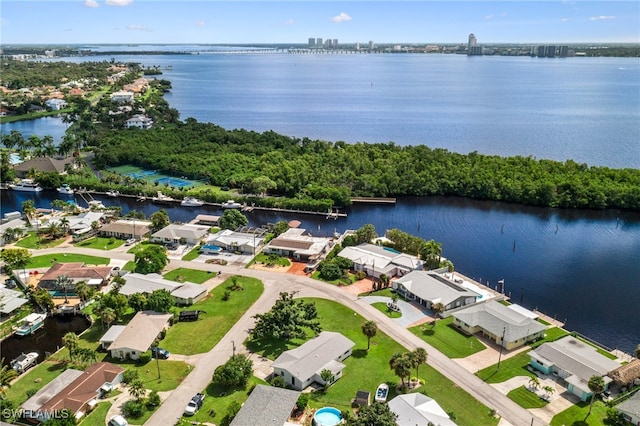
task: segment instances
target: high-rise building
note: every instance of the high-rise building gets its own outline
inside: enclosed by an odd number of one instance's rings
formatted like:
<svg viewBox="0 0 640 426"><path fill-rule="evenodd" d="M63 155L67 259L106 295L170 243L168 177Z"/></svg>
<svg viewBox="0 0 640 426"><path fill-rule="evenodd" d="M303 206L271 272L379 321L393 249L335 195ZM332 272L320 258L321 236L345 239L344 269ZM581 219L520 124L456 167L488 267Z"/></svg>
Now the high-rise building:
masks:
<svg viewBox="0 0 640 426"><path fill-rule="evenodd" d="M323 45L323 39L321 38L316 38L316 44L315 42L316 47L322 47Z"/></svg>
<svg viewBox="0 0 640 426"><path fill-rule="evenodd" d="M338 47L338 39L333 39L333 44L332 42L333 46L331 46L335 49L339 48Z"/></svg>
<svg viewBox="0 0 640 426"><path fill-rule="evenodd" d="M468 42L467 53L470 56L482 56L483 54L483 47L477 45L477 40L476 36L472 33L470 33L468 38Z"/></svg>
<svg viewBox="0 0 640 426"><path fill-rule="evenodd" d="M478 46L477 45L477 41L476 36L472 33L470 33L468 39L468 50L470 51L472 47Z"/></svg>
<svg viewBox="0 0 640 426"><path fill-rule="evenodd" d="M308 47L313 48L311 47L315 47L315 38L309 38L308 41Z"/></svg>
<svg viewBox="0 0 640 426"><path fill-rule="evenodd" d="M368 46L369 44L369 49L372 50L375 48L375 45L373 41L369 41Z"/></svg>

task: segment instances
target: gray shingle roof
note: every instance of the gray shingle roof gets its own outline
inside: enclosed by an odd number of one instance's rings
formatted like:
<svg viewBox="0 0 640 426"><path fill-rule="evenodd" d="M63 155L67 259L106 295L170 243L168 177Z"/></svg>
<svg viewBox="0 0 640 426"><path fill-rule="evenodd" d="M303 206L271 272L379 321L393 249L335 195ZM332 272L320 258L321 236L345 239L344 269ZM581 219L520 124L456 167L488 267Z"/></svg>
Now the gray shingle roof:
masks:
<svg viewBox="0 0 640 426"><path fill-rule="evenodd" d="M287 421L292 410L298 399L300 392L285 389L262 385L257 385L232 422L230 426L281 426Z"/></svg>
<svg viewBox="0 0 640 426"><path fill-rule="evenodd" d="M633 395L633 396L616 406L617 410L621 412L625 413L636 418L640 418L640 390Z"/></svg>
<svg viewBox="0 0 640 426"><path fill-rule="evenodd" d="M148 350L151 345L161 331L168 323L173 314L164 314L152 311L142 311L137 313L122 332L108 348L109 351L113 350L126 348L136 350L142 352Z"/></svg>
<svg viewBox="0 0 640 426"><path fill-rule="evenodd" d="M457 284L437 274L424 271L413 271L394 281L400 284L413 294L424 300L430 301L434 303L441 303L446 306L462 297L479 297L479 294Z"/></svg>

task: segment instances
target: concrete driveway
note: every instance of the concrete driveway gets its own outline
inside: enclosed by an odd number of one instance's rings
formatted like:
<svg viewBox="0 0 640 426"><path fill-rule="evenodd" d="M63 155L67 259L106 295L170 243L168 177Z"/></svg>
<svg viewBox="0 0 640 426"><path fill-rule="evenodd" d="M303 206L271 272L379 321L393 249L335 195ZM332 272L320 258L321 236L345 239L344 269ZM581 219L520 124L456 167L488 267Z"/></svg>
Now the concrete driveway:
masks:
<svg viewBox="0 0 640 426"><path fill-rule="evenodd" d="M393 321L405 328L412 326L413 324L423 322L434 318L428 315L422 310L413 304L402 300L397 300L397 305L400 309L402 316L399 318L392 318ZM383 296L367 296L360 298L360 300L369 304L378 303L382 303L386 304L393 301L391 298Z"/></svg>

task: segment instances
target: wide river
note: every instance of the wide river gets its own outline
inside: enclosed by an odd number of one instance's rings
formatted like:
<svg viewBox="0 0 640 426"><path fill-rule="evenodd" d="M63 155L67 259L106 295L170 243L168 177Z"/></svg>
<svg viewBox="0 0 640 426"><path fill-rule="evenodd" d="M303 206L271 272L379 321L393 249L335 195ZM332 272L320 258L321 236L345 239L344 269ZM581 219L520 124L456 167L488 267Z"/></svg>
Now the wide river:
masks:
<svg viewBox="0 0 640 426"><path fill-rule="evenodd" d="M182 117L214 122L226 128L245 128L258 131L271 129L283 134L329 140L380 142L392 141L401 145L422 143L464 153L472 151L505 156L522 155L559 160L572 159L592 165L640 168L640 59L596 58L540 59L524 57L471 57L452 55L201 55L118 55L114 59L170 67L162 77L171 81L174 88L165 97ZM438 197L400 199L396 206L353 206L345 219L327 220L322 216L296 216L312 234L327 235L373 222L379 234L392 227L443 243L443 255L452 260L459 272L492 285L505 278L505 291L528 308L536 308L567 323L567 328L580 332L608 346L632 352L640 338L640 213L615 211L572 211ZM21 200L34 197L37 206L48 207L57 194L46 192L37 196L2 191L1 213L20 209ZM3 133L15 127L25 134L54 134L48 128L64 132L64 125L48 126L42 121L2 126ZM168 207L171 220L189 221L198 213L220 214L214 208L198 210ZM151 214L158 207L133 201L104 199L105 204L121 204L125 213L132 208ZM254 226L294 217L254 211L248 215ZM107 57L73 58L68 60L111 60Z"/></svg>

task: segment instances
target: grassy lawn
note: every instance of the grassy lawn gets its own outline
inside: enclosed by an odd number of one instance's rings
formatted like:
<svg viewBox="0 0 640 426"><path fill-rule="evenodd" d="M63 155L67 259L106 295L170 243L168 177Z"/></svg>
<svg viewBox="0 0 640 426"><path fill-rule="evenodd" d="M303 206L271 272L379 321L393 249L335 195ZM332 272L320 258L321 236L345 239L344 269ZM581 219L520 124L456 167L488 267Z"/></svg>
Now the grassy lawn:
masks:
<svg viewBox="0 0 640 426"><path fill-rule="evenodd" d="M592 411L586 422L584 420L589 410L589 403L583 402L572 406L566 410L561 412L553 417L551 422L551 426L599 426L607 424L603 421L607 418L606 413L608 407L601 401L596 399L593 405Z"/></svg>
<svg viewBox="0 0 640 426"><path fill-rule="evenodd" d="M37 391L43 387L54 379L65 370L65 363L47 360L31 369L25 374L8 389L6 393L6 398L14 402L18 405L21 404L27 400L27 391L32 390Z"/></svg>
<svg viewBox="0 0 640 426"><path fill-rule="evenodd" d="M129 271L134 271L136 266L136 263L133 261L128 261L122 268L122 270Z"/></svg>
<svg viewBox="0 0 640 426"><path fill-rule="evenodd" d="M108 401L99 403L89 415L84 418L80 424L80 426L104 426L106 422L106 417L109 410L112 404Z"/></svg>
<svg viewBox="0 0 640 426"><path fill-rule="evenodd" d="M320 274L317 270L311 274L311 278L331 284L340 286L353 284L356 280L356 278L355 274L349 273L348 273L347 277L342 277L338 279L329 281L324 279L320 278Z"/></svg>
<svg viewBox="0 0 640 426"><path fill-rule="evenodd" d="M201 284L206 281L216 276L217 274L211 271L204 271L185 268L177 268L163 275L165 279L182 283L186 282L186 281L198 284Z"/></svg>
<svg viewBox="0 0 640 426"><path fill-rule="evenodd" d="M530 357L527 352L522 352L508 359L503 359L500 364L500 367L497 371L497 364L485 368L476 372L476 375L488 383L499 383L517 376L535 377L535 374L530 372L526 368L530 361Z"/></svg>
<svg viewBox="0 0 640 426"><path fill-rule="evenodd" d="M362 293L359 294L358 297L371 296L376 296L387 297L392 298L395 293L390 287L380 290Z"/></svg>
<svg viewBox="0 0 640 426"><path fill-rule="evenodd" d="M259 280L246 277L238 277L238 283L245 289L240 291L232 291L230 299L226 301L221 300L231 281L231 277L211 291L206 298L186 309L189 310L200 310L205 312L197 322L180 322L175 324L168 330L165 339L161 342L162 347L173 353L188 355L205 352L213 348L263 292L264 286Z"/></svg>
<svg viewBox="0 0 640 426"><path fill-rule="evenodd" d="M393 311L389 310L386 304L382 302L376 302L371 304L373 307L382 312L386 315L391 318L399 318L403 315L402 314L401 312Z"/></svg>
<svg viewBox="0 0 640 426"><path fill-rule="evenodd" d="M342 377L325 392L317 392L313 394L310 403L311 407L333 406L342 410L349 410L351 401L359 389L368 390L373 393L379 384L385 382L390 384L389 400L397 394L396 386L401 381L388 366L388 361L394 353L407 351L402 346L380 331L371 340L371 350L367 351L367 339L360 330L365 319L347 308L333 301L322 299L303 299L315 303L323 330L340 332L355 343L352 355L343 362L346 366ZM489 409L483 405L438 372L428 365L422 365L419 370L421 379L427 384L417 389L436 399L446 412L453 412L457 418L456 422L461 425L496 425L498 420L489 416ZM303 342L247 342L249 348L272 359L276 357L284 350L298 345ZM412 377L416 371L412 369Z"/></svg>
<svg viewBox="0 0 640 426"><path fill-rule="evenodd" d="M487 347L475 337L467 335L452 327L453 317L437 320L435 326L426 324L409 328L410 331L423 340L445 354L448 358L463 358L483 350Z"/></svg>
<svg viewBox="0 0 640 426"><path fill-rule="evenodd" d="M288 258L275 255L269 255L262 253L257 254L251 263L259 263L267 265L282 266L289 266L292 264Z"/></svg>
<svg viewBox="0 0 640 426"><path fill-rule="evenodd" d="M19 240L15 245L19 247L30 249L37 249L52 248L57 246L66 241L66 237L51 240L42 235L40 237L38 242L37 232L29 232L28 236Z"/></svg>
<svg viewBox="0 0 640 426"><path fill-rule="evenodd" d="M141 417L135 418L127 417L126 419L128 423L129 424L142 425L150 418L152 414L156 411L157 407L156 406L154 410L149 410L146 405L143 405L143 413Z"/></svg>
<svg viewBox="0 0 640 426"><path fill-rule="evenodd" d="M119 239L113 239L105 237L94 237L84 241L74 244L74 246L78 247L98 249L103 250L111 250L119 247L124 244L124 241Z"/></svg>
<svg viewBox="0 0 640 426"><path fill-rule="evenodd" d="M508 397L522 407L526 409L535 408L540 408L545 406L549 403L542 399L535 393L530 391L524 386L521 386L507 393L507 397Z"/></svg>
<svg viewBox="0 0 640 426"><path fill-rule="evenodd" d="M227 413L227 409L232 401L236 401L241 404L245 402L249 395L251 390L257 384L267 384L267 383L255 377L251 377L246 389L239 389L231 390L221 388L210 383L205 390L206 397L205 397L202 408L192 417L183 417L183 421L196 421L212 423L219 425ZM212 410L214 415L211 416Z"/></svg>
<svg viewBox="0 0 640 426"><path fill-rule="evenodd" d="M191 261L195 259L200 255L200 251L199 251L201 246L198 245L191 250L185 255L183 256L181 260L187 261Z"/></svg>
<svg viewBox="0 0 640 426"><path fill-rule="evenodd" d="M88 265L106 265L110 262L110 258L91 256L76 254L59 253L55 254L51 254L31 257L26 267L27 269L32 268L38 268L49 267L58 262L64 263L77 262L82 262Z"/></svg>
<svg viewBox="0 0 640 426"><path fill-rule="evenodd" d="M551 342L559 339L569 334L571 334L565 330L557 327L548 328L545 332L545 337L537 342L530 344L530 348L534 349L547 342Z"/></svg>

